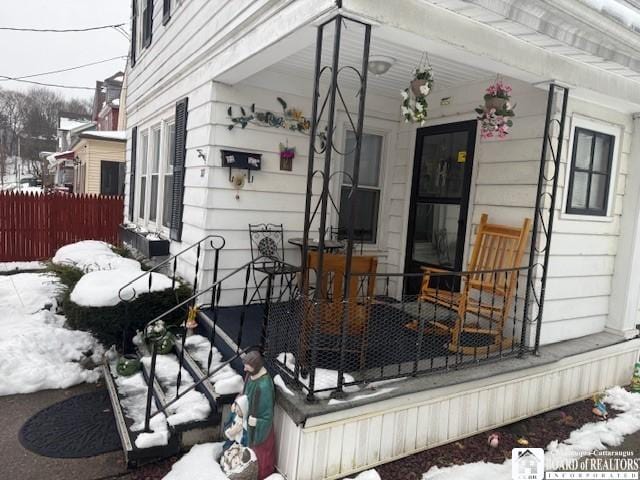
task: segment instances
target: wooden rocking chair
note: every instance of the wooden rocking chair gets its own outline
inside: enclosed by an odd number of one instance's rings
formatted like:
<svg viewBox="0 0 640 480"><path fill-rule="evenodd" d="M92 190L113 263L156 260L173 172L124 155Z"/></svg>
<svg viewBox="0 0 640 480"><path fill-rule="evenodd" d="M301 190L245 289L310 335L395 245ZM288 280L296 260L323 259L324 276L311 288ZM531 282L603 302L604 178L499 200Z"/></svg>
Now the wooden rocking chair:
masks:
<svg viewBox="0 0 640 480"><path fill-rule="evenodd" d="M360 368L363 368L366 353L368 328L370 309L374 293L376 280L375 275L359 276L358 274L375 274L377 269L377 258L372 256L353 256L351 260L351 270L354 274L350 280L345 303L344 290L346 255L325 253L323 257L323 271L318 303L312 308L306 308L303 320L301 340L301 352L306 353L311 346L311 336L314 332L326 336L335 337L335 346L322 345L317 347L317 351L340 351L340 341L343 320L348 313L348 322L345 327L347 336L358 338L358 348L348 347L345 351L359 354ZM303 281L303 292L309 297L309 274L311 270L317 271L319 266L319 254L315 252L308 252L307 272ZM319 323L315 325L317 314Z"/></svg>
<svg viewBox="0 0 640 480"><path fill-rule="evenodd" d="M438 283L443 278L452 278L446 275L446 270L429 267L423 267L424 272L419 301L436 304L457 312L454 323L449 324L436 320L431 322L431 326L450 335L449 351L473 355L479 350L490 352L510 348L514 337L504 337L504 326L512 307L512 303L516 293L518 270L496 272L494 271L520 268L531 226L531 220L526 218L520 228L488 223L488 214L482 214L473 250L468 267L469 275L461 279L462 287L459 293L432 287L432 283ZM488 345L469 346L460 341L462 336L472 337L493 336L492 342ZM466 323L469 316L478 318L475 323ZM488 327L481 327L480 321L490 323ZM437 272L445 275L432 275Z"/></svg>

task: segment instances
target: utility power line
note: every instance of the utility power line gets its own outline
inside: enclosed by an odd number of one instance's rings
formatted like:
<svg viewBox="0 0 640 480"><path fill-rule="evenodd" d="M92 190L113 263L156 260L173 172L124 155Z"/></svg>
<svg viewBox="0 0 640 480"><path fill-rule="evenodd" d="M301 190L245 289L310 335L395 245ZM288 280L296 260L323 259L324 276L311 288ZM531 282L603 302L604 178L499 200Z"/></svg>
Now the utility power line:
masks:
<svg viewBox="0 0 640 480"><path fill-rule="evenodd" d="M100 26L83 28L69 29L46 29L34 28L12 27L0 27L0 30L10 31L33 32L65 33L72 32L82 32L98 30L102 29L122 27L124 23L107 25Z"/></svg>
<svg viewBox="0 0 640 480"><path fill-rule="evenodd" d="M16 79L2 75L0 75L0 79L4 79L17 82L33 84L43 86L47 86L61 88L72 89L76 89L89 90L94 91L96 87L73 86L56 84L40 82L20 79Z"/></svg>
<svg viewBox="0 0 640 480"><path fill-rule="evenodd" d="M0 81L1 82L13 80L17 81L19 80L52 74L60 73L74 70L103 63L109 62L115 60L119 60L127 58L126 56L119 56L111 58L102 60L81 65L52 71L15 77L1 76Z"/></svg>

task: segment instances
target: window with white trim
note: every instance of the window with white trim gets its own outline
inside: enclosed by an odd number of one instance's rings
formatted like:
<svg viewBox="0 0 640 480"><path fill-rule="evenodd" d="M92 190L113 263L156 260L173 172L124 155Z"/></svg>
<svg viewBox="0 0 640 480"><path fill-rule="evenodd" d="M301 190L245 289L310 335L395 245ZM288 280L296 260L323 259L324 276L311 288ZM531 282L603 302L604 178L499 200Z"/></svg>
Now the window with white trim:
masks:
<svg viewBox="0 0 640 480"><path fill-rule="evenodd" d="M354 193L356 197L353 228L354 234L354 240L364 243L377 243L378 219L381 194L381 167L383 136L374 134L364 133L362 135L358 187ZM350 197L352 193L352 179L354 171L354 160L356 144L355 132L347 130L345 142L344 172L341 189L340 200L340 212L338 230L339 239L347 236Z"/></svg>
<svg viewBox="0 0 640 480"><path fill-rule="evenodd" d="M575 127L571 160L566 209L566 213L579 215L606 216L608 211L609 191L612 181L613 154L615 143L615 136L580 127Z"/></svg>
<svg viewBox="0 0 640 480"><path fill-rule="evenodd" d="M149 171L150 181L150 196L149 221L155 223L157 219L158 205L159 182L160 172L160 157L161 135L161 131L160 126L152 130L150 173Z"/></svg>

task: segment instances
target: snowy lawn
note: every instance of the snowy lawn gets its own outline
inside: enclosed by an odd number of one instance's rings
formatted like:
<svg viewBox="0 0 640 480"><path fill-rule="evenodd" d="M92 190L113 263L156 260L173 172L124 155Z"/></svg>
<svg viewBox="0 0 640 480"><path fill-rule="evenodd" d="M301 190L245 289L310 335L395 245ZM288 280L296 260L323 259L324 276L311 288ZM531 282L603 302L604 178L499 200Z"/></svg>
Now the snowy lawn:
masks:
<svg viewBox="0 0 640 480"><path fill-rule="evenodd" d="M0 273L37 270L42 270L46 268L46 266L44 263L37 261L26 261L24 262L0 262Z"/></svg>
<svg viewBox="0 0 640 480"><path fill-rule="evenodd" d="M0 339L0 395L27 393L50 388L65 388L83 382L95 382L99 377L98 370L86 370L80 362L87 359L85 353L91 352L93 362L99 362L103 349L89 333L71 330L64 327L64 316L54 314L57 297L62 288L55 275L40 273L20 273L14 275L0 276L0 323L2 327L2 335ZM49 306L52 311L44 310L45 306Z"/></svg>

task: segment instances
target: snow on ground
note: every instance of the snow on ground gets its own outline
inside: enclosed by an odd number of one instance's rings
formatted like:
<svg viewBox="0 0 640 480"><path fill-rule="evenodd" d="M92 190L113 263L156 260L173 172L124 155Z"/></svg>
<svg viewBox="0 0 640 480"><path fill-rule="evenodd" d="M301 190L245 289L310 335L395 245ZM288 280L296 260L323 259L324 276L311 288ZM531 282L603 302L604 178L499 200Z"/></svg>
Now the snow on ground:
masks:
<svg viewBox="0 0 640 480"><path fill-rule="evenodd" d="M105 242L93 240L86 240L63 246L57 251L51 262L56 264L73 266L85 272L89 272L103 270L132 270L140 272L141 268L139 262L135 260L125 258L113 252L109 244Z"/></svg>
<svg viewBox="0 0 640 480"><path fill-rule="evenodd" d="M622 412L614 418L609 420L585 424L580 428L572 432L569 438L563 442L553 441L547 447L545 454L545 465L552 465L558 469L583 455L585 451L602 450L620 445L625 435L629 435L640 430L640 394L628 392L620 387L613 387L607 391L605 402L613 408ZM490 478L494 480L512 480L512 465L510 459L501 464L480 462L441 468L433 467L423 475L422 480L443 480L447 479L466 480L475 480L481 478Z"/></svg>
<svg viewBox="0 0 640 480"><path fill-rule="evenodd" d="M64 316L54 314L57 296L62 288L53 274L21 273L0 277L0 324L2 328L0 339L0 395L26 393L53 388L65 388L83 382L95 382L99 377L98 370L87 370L79 362L86 359L85 352L93 352L92 359L95 363L100 360L103 349L89 333L71 330L64 327ZM42 309L47 305L51 305L51 311Z"/></svg>
<svg viewBox="0 0 640 480"><path fill-rule="evenodd" d="M243 391L244 387L243 378L229 365L225 365L216 374L212 376L210 380L216 392L221 395L239 393ZM199 335L191 335L185 341L185 347L201 368L206 372L208 359L211 345L206 337ZM214 346L212 349L212 361L210 371L214 371L222 362L222 355Z"/></svg>
<svg viewBox="0 0 640 480"><path fill-rule="evenodd" d="M38 270L43 269L46 267L44 263L37 261L29 261L25 262L0 262L0 272L4 273L7 272L25 271L30 270Z"/></svg>
<svg viewBox="0 0 640 480"><path fill-rule="evenodd" d="M215 459L221 457L223 442L218 443L207 443L194 445L189 452L180 459L172 466L172 469L162 480L228 480L228 478L223 472L220 466ZM265 480L285 480L282 475L275 473L266 478ZM358 480L379 480L379 477L363 477L357 476Z"/></svg>
<svg viewBox="0 0 640 480"><path fill-rule="evenodd" d="M90 307L115 306L121 301L119 294L120 289L129 282L135 280L132 284L123 289L121 296L123 300L131 300L141 294L168 289L172 287L172 281L164 274L153 272L138 278L143 272L131 269L118 269L114 270L100 270L87 273L80 278L70 296L71 301L79 305ZM151 287L149 287L149 275L151 275Z"/></svg>
<svg viewBox="0 0 640 480"><path fill-rule="evenodd" d="M211 407L208 401L204 395L196 390L191 390L166 410L169 414L167 421L172 425L177 425L195 421L205 420L211 412ZM160 383L168 401L173 400L176 396L177 377L179 368L179 362L175 354L157 355L156 361L155 374L157 379ZM181 368L181 380L180 389L183 391L194 384L193 379L186 369ZM149 355L142 358L143 364L150 369L151 358Z"/></svg>

